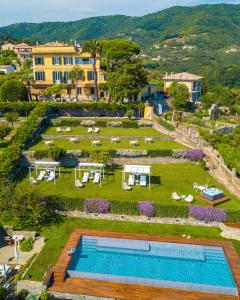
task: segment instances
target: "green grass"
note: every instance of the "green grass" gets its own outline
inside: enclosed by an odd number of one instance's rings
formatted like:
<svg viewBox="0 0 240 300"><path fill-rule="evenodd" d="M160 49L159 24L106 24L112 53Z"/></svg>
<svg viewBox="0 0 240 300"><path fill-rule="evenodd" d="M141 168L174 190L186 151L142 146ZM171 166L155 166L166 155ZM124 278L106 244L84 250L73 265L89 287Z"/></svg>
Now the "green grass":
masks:
<svg viewBox="0 0 240 300"><path fill-rule="evenodd" d="M198 195L193 190L193 183L196 182L201 185L209 183L209 185L221 188L225 193L231 197L231 200L225 203L218 205L218 207L238 209L240 203L235 197L231 195L212 178L200 165L188 163L184 164L172 164L152 165L152 182L151 191L147 188L136 186L129 192L122 191L122 173L120 168L118 169L112 174L107 175L103 181L103 186L101 187L98 185L91 182L86 184L83 189L78 189L74 187L75 174L73 169L66 169L62 168L61 176L56 181L56 185L45 181L38 183L38 188L43 194L52 195L57 195L62 197L77 198L100 198L114 200L122 200L137 201L146 200L153 201L164 204L188 205L183 201L174 202L171 198L172 192L176 192L181 195L186 195L191 194L195 196ZM199 205L205 205L203 201L195 200L194 204ZM23 182L28 183L28 174L23 180Z"/></svg>
<svg viewBox="0 0 240 300"><path fill-rule="evenodd" d="M42 251L35 261L25 277L25 279L40 281L42 281L44 274L48 268L55 265L66 243L74 229L104 230L118 232L137 233L167 236L173 236L190 235L195 238L214 239L221 239L220 234L220 228L211 227L200 227L180 225L172 225L148 224L125 222L98 220L83 219L77 218L66 218L64 222L58 226L50 227L43 230L41 234L47 239L46 244Z"/></svg>
<svg viewBox="0 0 240 300"><path fill-rule="evenodd" d="M146 150L171 149L177 150L178 149L186 149L187 147L178 143L173 140L167 140L155 141L151 144L147 143L143 140L138 140L139 146L131 146L130 141L122 140L118 143L112 143L109 139L101 140L101 146L92 146L92 140L86 139L81 140L77 143L72 143L68 140L62 139L54 139L54 144L66 150L77 150L94 151L99 150L104 151L118 149L128 149L139 150L137 149ZM41 141L30 148L29 150L43 150L47 148L45 145L45 140L41 140ZM98 140L97 136L95 140Z"/></svg>
<svg viewBox="0 0 240 300"><path fill-rule="evenodd" d="M166 137L168 136L154 129L150 128L100 128L100 132L97 134L88 134L88 129L85 127L78 126L80 127L71 127L71 132L56 132L56 127L51 127L47 129L44 133L44 134L49 135L54 135L59 136L63 135L70 136L101 136L117 136L122 137L126 136L141 137ZM60 127L63 129L66 127Z"/></svg>

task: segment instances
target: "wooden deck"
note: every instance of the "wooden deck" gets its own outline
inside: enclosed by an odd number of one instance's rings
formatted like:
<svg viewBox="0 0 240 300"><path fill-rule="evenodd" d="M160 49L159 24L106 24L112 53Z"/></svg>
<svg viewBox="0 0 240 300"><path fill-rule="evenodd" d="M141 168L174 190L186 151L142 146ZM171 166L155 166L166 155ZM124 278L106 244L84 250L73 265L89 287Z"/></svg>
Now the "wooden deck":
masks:
<svg viewBox="0 0 240 300"><path fill-rule="evenodd" d="M218 241L198 239L193 239L189 240L182 237L164 237L153 235L120 233L97 231L79 230L75 230L71 236L56 265L53 269L53 280L52 285L49 287L49 291L72 294L86 295L118 299L133 300L164 300L168 299L185 300L195 299L202 300L235 300L240 298L238 296L224 295L211 293L179 290L179 289L155 287L132 284L126 284L114 282L89 279L71 278L65 278L66 271L71 258L67 254L69 248L76 247L82 235L132 239L141 240L146 240L162 242L168 242L188 244L203 245L223 247L225 254L227 258L237 285L239 291L240 283L240 260L231 242L229 241Z"/></svg>
<svg viewBox="0 0 240 300"><path fill-rule="evenodd" d="M198 195L196 198L199 200L203 201L209 205L210 206L215 206L221 203L223 203L228 201L231 199L227 196L225 196L216 200L209 200L203 196L202 195Z"/></svg>

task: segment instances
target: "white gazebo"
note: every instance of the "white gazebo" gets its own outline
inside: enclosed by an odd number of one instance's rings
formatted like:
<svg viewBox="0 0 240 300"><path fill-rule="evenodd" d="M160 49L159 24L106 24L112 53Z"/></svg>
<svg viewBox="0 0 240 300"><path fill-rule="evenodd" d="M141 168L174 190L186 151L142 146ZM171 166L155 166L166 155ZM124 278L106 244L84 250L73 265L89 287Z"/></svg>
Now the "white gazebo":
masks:
<svg viewBox="0 0 240 300"><path fill-rule="evenodd" d="M56 170L58 170L58 173L60 177L61 170L60 165L61 167L61 163L59 162L40 161L39 161L36 161L33 165L29 167L29 172L30 180L32 177L32 172L35 168L36 176L38 176L38 174L39 170L44 171L49 171L54 173L54 175L53 180L55 184L56 182Z"/></svg>
<svg viewBox="0 0 240 300"><path fill-rule="evenodd" d="M136 176L145 175L147 175L149 179L149 191L151 187L151 166L137 165L125 165L123 166L122 177L122 182L125 182L126 178L126 173L132 174Z"/></svg>
<svg viewBox="0 0 240 300"><path fill-rule="evenodd" d="M104 178L105 166L105 164L97 163L79 163L78 167L75 170L75 183L77 179L77 174L78 172L78 177L81 177L81 172L88 172L92 175L91 176L90 178L94 178L94 174L97 173L101 174L100 175L100 178L99 183L101 187L102 185L102 178Z"/></svg>

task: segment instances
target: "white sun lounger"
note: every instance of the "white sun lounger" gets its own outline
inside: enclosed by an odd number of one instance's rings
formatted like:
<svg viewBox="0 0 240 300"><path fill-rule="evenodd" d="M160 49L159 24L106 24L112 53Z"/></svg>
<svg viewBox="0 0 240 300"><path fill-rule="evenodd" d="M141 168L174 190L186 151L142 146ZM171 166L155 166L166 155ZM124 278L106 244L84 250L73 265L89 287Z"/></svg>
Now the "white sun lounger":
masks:
<svg viewBox="0 0 240 300"><path fill-rule="evenodd" d="M88 133L92 133L93 131L93 129L92 128L88 128Z"/></svg>
<svg viewBox="0 0 240 300"><path fill-rule="evenodd" d="M195 200L194 199L192 195L188 195L185 199L185 200L187 203L191 203Z"/></svg>
<svg viewBox="0 0 240 300"><path fill-rule="evenodd" d="M182 199L175 191L173 194L172 192L172 198L174 201L178 201Z"/></svg>
<svg viewBox="0 0 240 300"><path fill-rule="evenodd" d="M40 171L40 173L38 177L37 176L37 181L42 181L44 179L45 175L45 171Z"/></svg>
<svg viewBox="0 0 240 300"><path fill-rule="evenodd" d="M123 182L122 187L124 191L130 191L131 189L131 187L125 182Z"/></svg>
<svg viewBox="0 0 240 300"><path fill-rule="evenodd" d="M130 186L134 186L135 184L135 176L134 175L130 175L128 181L128 185Z"/></svg>
<svg viewBox="0 0 240 300"><path fill-rule="evenodd" d="M64 130L67 132L71 132L71 128L69 127L68 127Z"/></svg>
<svg viewBox="0 0 240 300"><path fill-rule="evenodd" d="M30 184L36 184L38 182L32 177L30 177L29 182L30 180Z"/></svg>
<svg viewBox="0 0 240 300"><path fill-rule="evenodd" d="M112 139L111 137L111 142L114 143L119 143L120 140L119 137L113 137Z"/></svg>
<svg viewBox="0 0 240 300"><path fill-rule="evenodd" d="M89 173L87 172L85 172L83 176L82 183L87 183L89 180Z"/></svg>
<svg viewBox="0 0 240 300"><path fill-rule="evenodd" d="M63 130L59 127L57 127L56 130L56 132L61 132Z"/></svg>
<svg viewBox="0 0 240 300"><path fill-rule="evenodd" d="M83 186L83 185L78 178L75 182L75 187L80 188L84 187Z"/></svg>
<svg viewBox="0 0 240 300"><path fill-rule="evenodd" d="M100 181L100 174L99 173L95 173L93 181L93 183L97 183L97 185Z"/></svg>
<svg viewBox="0 0 240 300"><path fill-rule="evenodd" d="M45 146L48 146L53 145L53 141L45 141Z"/></svg>
<svg viewBox="0 0 240 300"><path fill-rule="evenodd" d="M55 175L53 171L51 171L49 176L47 180L49 182L50 182L54 181L55 177Z"/></svg>
<svg viewBox="0 0 240 300"><path fill-rule="evenodd" d="M145 187L147 186L147 180L146 176L140 176L140 186Z"/></svg>
<svg viewBox="0 0 240 300"><path fill-rule="evenodd" d="M100 129L99 128L95 128L94 132L97 133L101 132L100 131Z"/></svg>

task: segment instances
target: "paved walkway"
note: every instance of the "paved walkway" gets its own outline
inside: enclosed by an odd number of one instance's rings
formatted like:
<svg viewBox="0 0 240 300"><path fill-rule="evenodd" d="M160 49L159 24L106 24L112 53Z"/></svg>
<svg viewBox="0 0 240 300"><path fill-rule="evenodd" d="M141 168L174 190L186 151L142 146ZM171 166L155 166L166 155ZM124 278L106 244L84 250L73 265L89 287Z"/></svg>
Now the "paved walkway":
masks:
<svg viewBox="0 0 240 300"><path fill-rule="evenodd" d="M227 227L224 223L217 222L207 223L190 218L186 219L176 218L156 218L158 217L151 218L140 216L116 215L118 214L89 214L84 212L74 211L69 211L67 212L59 212L60 214L71 217L90 219L105 220L109 220L116 221L145 223L154 224L166 224L185 225L194 226L213 227L217 227L221 229L221 236L228 239L232 239L240 241L240 228ZM186 236L186 238L191 238L190 236Z"/></svg>

